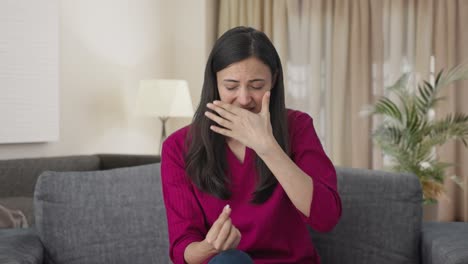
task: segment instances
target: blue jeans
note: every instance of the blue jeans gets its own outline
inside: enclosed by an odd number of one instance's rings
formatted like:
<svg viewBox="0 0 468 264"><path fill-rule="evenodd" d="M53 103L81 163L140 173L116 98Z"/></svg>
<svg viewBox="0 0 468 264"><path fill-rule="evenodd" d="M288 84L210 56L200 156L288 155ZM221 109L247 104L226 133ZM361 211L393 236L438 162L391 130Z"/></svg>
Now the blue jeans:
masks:
<svg viewBox="0 0 468 264"><path fill-rule="evenodd" d="M234 249L230 249L222 252L218 254L210 260L208 264L254 264L253 260L252 260L248 254L242 251Z"/></svg>

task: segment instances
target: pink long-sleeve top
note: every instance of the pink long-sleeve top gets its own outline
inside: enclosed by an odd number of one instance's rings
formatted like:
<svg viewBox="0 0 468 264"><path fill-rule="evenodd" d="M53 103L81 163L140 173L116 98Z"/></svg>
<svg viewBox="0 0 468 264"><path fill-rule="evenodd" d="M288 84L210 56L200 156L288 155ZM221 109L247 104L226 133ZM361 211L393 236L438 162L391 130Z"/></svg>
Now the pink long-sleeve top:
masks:
<svg viewBox="0 0 468 264"><path fill-rule="evenodd" d="M334 166L326 155L316 134L311 117L299 111L288 110L288 121L292 159L303 171L313 179L313 198L310 208L310 217L305 217L292 203L279 183L271 196L264 204L250 204L256 183L255 153L252 149L246 148L244 162L239 161L226 143L226 158L229 165L231 198L227 200L222 200L199 190L189 179L184 168L185 139L188 131L188 126L180 129L167 138L163 145L161 166L163 193L167 213L170 247L170 257L175 264L184 263L184 250L190 243L202 241L210 228L227 203L232 207L231 216L232 222L243 235L237 248L249 254L257 264L278 263L320 263L320 259L313 245L307 228L307 224L319 232L330 231L337 223L341 214L341 202L337 189L337 181Z"/></svg>

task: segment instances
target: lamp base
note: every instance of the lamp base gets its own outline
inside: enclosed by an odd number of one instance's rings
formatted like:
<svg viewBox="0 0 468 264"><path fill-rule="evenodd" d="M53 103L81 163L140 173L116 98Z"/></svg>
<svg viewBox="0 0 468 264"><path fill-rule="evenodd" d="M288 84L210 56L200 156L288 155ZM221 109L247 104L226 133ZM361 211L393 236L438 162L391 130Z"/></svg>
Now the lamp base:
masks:
<svg viewBox="0 0 468 264"><path fill-rule="evenodd" d="M162 153L162 148L163 142L166 138L166 123L169 118L170 117L164 116L163 117L159 117L162 123L162 128L160 140L159 147L159 155L163 154Z"/></svg>

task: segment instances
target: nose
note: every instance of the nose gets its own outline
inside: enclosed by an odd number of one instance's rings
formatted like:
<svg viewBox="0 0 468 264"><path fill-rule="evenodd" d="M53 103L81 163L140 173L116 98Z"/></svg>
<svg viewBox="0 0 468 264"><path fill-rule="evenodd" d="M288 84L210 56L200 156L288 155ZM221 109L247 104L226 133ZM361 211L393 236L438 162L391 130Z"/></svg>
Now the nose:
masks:
<svg viewBox="0 0 468 264"><path fill-rule="evenodd" d="M237 98L237 102L242 106L246 106L250 105L250 104L252 100L252 96L251 98L250 92L247 87L243 87L238 90L239 92Z"/></svg>

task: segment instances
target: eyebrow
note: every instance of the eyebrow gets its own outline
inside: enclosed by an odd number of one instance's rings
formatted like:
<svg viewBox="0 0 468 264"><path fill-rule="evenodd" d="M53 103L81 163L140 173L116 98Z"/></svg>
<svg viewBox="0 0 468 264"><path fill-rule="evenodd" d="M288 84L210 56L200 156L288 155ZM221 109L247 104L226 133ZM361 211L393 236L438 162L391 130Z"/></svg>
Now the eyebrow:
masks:
<svg viewBox="0 0 468 264"><path fill-rule="evenodd" d="M230 79L225 79L222 81L226 82L230 82L239 83L239 82L238 80ZM253 79L248 81L249 83L258 81L262 81L265 82L265 80L263 79Z"/></svg>

